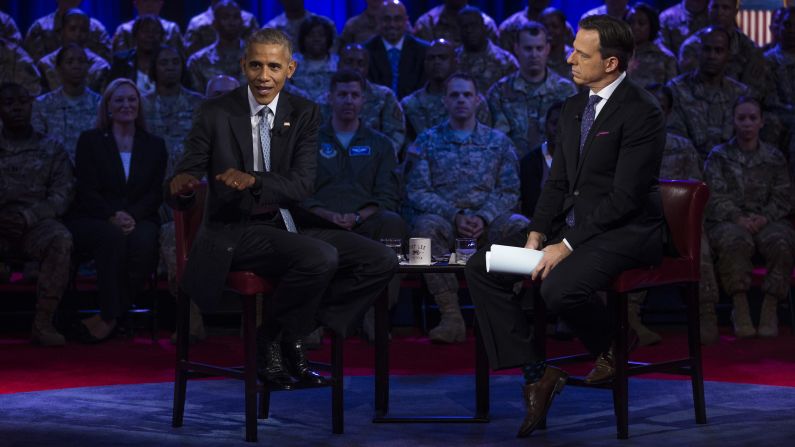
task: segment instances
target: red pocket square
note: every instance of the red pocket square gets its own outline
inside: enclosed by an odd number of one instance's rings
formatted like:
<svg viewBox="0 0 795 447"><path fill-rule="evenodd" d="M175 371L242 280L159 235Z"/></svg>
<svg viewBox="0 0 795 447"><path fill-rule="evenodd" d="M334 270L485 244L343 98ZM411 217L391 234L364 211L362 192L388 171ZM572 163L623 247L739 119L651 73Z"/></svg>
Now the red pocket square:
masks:
<svg viewBox="0 0 795 447"><path fill-rule="evenodd" d="M596 134L596 137L599 137L609 135L610 132L608 131L601 131Z"/></svg>

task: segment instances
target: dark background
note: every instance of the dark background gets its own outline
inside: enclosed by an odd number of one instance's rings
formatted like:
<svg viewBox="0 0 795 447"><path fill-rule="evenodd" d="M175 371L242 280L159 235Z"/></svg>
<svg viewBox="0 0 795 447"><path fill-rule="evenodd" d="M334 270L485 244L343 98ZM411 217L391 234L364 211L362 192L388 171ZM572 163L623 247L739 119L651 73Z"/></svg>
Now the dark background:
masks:
<svg viewBox="0 0 795 447"><path fill-rule="evenodd" d="M135 17L135 12L131 0L84 0L81 6L89 15L102 21L111 37L118 25ZM36 19L53 11L56 6L55 0L0 0L0 9L13 17L23 35ZM363 11L365 7L365 0L306 0L305 5L308 10L330 17L336 22L338 32L341 32L346 19ZM184 33L190 18L205 10L209 6L209 1L203 0L184 1L176 0L166 0L161 14L164 18L177 22ZM527 6L527 0L470 0L469 4L478 7L488 14L499 24L507 17ZM243 9L253 13L262 25L283 11L279 0L237 0ZM575 25L581 14L592 8L604 3L600 0L553 0L549 4L564 11L571 24ZM435 6L441 4L444 0L404 0L412 23L423 13ZM677 0L650 0L646 2L661 9L678 2Z"/></svg>

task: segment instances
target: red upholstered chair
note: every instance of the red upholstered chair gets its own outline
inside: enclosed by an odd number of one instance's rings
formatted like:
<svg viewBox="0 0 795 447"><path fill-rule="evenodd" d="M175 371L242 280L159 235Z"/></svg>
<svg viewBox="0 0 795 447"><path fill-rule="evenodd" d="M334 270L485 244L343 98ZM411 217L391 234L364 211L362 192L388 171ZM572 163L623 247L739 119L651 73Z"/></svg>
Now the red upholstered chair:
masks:
<svg viewBox="0 0 795 447"><path fill-rule="evenodd" d="M172 427L182 427L186 394L187 379L220 376L244 381L246 441L257 441L257 395L260 394L259 417L264 420L268 417L270 388L258 383L256 366L257 360L256 336L257 332L257 298L263 298L262 313L268 312L267 300L274 290L277 279L260 277L249 271L233 271L227 275L227 288L242 298L244 364L241 368L206 364L189 360L189 299L181 293L177 298L177 345ZM203 219L206 185L202 184L196 192L196 202L191 208L174 212L176 240L177 278L181 278L192 243ZM343 409L342 338L332 333L331 387L332 391L332 432L338 434L343 432Z"/></svg>
<svg viewBox="0 0 795 447"><path fill-rule="evenodd" d="M659 266L628 270L619 275L608 292L608 305L614 309L616 318L615 354L616 376L612 382L601 385L586 385L581 378L571 377L568 384L612 389L618 439L628 439L628 376L651 373L665 373L687 375L691 378L696 423L705 424L706 419L700 339L699 316L700 244L703 214L709 193L705 183L690 181L661 181L661 194L665 216L678 256L665 256ZM687 310L688 357L653 364L628 361L628 301L625 296L629 292L667 285L679 285L683 287ZM536 322L535 332L539 353L544 353L545 310L543 300L536 294L535 304ZM591 356L585 354L549 359L548 363L562 363L581 360Z"/></svg>

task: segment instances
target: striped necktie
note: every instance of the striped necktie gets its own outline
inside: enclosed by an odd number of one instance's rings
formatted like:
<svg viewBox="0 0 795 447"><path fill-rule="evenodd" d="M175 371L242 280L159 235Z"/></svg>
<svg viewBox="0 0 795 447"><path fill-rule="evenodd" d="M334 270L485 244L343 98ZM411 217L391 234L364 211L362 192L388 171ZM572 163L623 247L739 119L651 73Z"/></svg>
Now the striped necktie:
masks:
<svg viewBox="0 0 795 447"><path fill-rule="evenodd" d="M261 147L262 162L262 168L268 173L271 169L271 156L270 145L271 141L270 130L271 115L272 113L269 107L265 107L260 111L261 117L259 124L259 131ZM286 229L290 232L296 233L297 231L294 221L288 209L284 208L280 208L279 210L284 221Z"/></svg>

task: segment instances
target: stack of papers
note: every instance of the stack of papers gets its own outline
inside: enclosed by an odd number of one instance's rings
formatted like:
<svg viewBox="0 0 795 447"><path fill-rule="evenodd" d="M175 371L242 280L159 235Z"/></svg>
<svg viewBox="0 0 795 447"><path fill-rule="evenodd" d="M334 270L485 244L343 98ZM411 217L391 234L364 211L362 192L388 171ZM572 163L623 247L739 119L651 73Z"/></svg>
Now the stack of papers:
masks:
<svg viewBox="0 0 795 447"><path fill-rule="evenodd" d="M522 275L530 275L543 256L543 252L539 250L528 249L521 247L507 246L494 244L489 251L486 252L486 266L487 272L504 273Z"/></svg>

